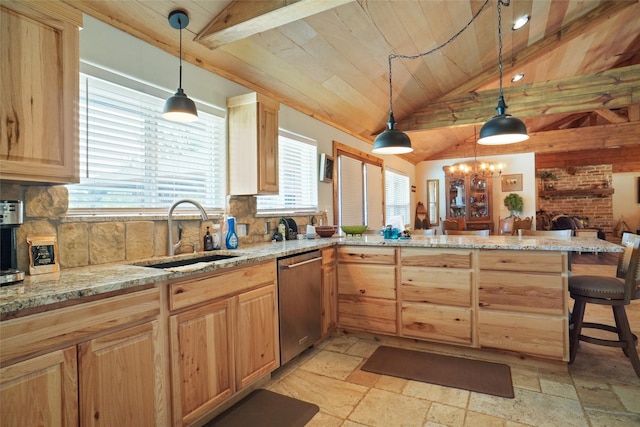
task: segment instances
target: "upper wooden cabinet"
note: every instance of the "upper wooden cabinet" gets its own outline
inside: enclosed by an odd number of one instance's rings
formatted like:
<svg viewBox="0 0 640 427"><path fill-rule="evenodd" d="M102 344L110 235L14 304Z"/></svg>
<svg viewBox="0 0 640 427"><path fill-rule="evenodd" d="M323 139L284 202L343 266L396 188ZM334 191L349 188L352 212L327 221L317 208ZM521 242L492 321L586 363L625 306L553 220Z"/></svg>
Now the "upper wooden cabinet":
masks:
<svg viewBox="0 0 640 427"><path fill-rule="evenodd" d="M82 12L60 2L29 2L3 1L0 7L0 29L2 41L0 49L0 179L30 182L59 183L79 182L78 162L79 28L82 24Z"/></svg>
<svg viewBox="0 0 640 427"><path fill-rule="evenodd" d="M278 118L279 102L257 93L249 93L227 99L228 115L229 162L229 194L236 195L276 194L279 190L278 175Z"/></svg>

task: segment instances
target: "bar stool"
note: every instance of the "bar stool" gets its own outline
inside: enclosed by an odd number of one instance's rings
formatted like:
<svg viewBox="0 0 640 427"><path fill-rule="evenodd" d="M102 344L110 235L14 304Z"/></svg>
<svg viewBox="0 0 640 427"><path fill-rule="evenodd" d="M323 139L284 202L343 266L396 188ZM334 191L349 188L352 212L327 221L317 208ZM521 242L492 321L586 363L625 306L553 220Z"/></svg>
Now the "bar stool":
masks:
<svg viewBox="0 0 640 427"><path fill-rule="evenodd" d="M636 349L637 337L631 331L625 308L633 300L640 298L640 235L629 235L625 243L625 251L621 254L618 265L616 277L588 275L569 276L568 283L570 295L575 301L570 323L570 364L574 363L578 347L579 341L606 346L622 348L624 353L629 359L638 377L640 377L640 360ZM606 305L611 305L616 326L589 322L583 322L585 310L587 303ZM582 335L582 328L603 330L617 334L619 340L609 340Z"/></svg>

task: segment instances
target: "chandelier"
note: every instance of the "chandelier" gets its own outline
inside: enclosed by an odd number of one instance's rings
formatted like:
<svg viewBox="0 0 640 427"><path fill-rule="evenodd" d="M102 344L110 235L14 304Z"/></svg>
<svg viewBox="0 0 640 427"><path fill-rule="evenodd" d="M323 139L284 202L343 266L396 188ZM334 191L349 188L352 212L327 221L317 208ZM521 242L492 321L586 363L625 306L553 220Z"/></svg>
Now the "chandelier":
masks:
<svg viewBox="0 0 640 427"><path fill-rule="evenodd" d="M468 162L461 162L443 168L446 176L465 176L488 177L498 177L502 174L504 166L502 163L484 162L480 162L476 160Z"/></svg>

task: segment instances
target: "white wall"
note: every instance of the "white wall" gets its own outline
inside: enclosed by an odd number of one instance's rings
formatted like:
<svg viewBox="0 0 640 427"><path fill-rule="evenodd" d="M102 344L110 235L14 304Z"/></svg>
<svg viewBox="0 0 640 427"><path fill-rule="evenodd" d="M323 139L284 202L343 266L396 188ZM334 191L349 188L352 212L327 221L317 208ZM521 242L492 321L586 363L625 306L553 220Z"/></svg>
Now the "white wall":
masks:
<svg viewBox="0 0 640 427"><path fill-rule="evenodd" d="M503 163L504 167L502 175L515 174L522 174L523 190L516 193L523 197L523 208L522 217L531 216L535 217L537 184L535 174L535 155L531 153L483 157L478 157L478 161L482 162ZM440 218L446 218L446 199L445 178L443 167L462 162L472 162L474 158L454 159L421 162L416 168L416 201L426 202L426 179L440 179ZM492 202L494 229L497 231L500 218L504 218L510 215L509 211L504 205L503 200L510 192L501 192L501 177L496 175L493 179L493 198Z"/></svg>
<svg viewBox="0 0 640 427"><path fill-rule="evenodd" d="M178 84L178 58L85 14L83 29L80 33L80 55L82 60L146 82L166 91L163 96L168 97L174 93ZM364 152L371 152L371 145L285 105L280 106L279 124L281 128L317 141L319 153L331 153L334 140ZM200 109L203 101L219 110L226 111L226 98L250 92L251 90L205 70L183 61L183 73L182 86L189 97L195 101ZM333 208L333 185L319 181L319 210L327 210L331 216ZM409 176L413 184L415 169L414 165L395 156L384 156L385 165ZM415 206L416 201L412 199L411 206Z"/></svg>

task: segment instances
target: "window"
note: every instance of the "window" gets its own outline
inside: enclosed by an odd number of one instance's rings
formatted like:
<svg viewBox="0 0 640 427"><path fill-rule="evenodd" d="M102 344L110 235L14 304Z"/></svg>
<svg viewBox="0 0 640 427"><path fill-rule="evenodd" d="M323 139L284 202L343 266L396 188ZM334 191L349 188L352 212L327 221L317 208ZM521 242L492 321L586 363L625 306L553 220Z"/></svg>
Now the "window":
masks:
<svg viewBox="0 0 640 427"><path fill-rule="evenodd" d="M81 73L80 80L80 184L69 185L69 206L75 214L85 211L149 212L160 211L165 212L176 199L193 198L210 210L223 209L225 204L226 182L226 143L224 118L204 111L199 107L199 120L194 123L184 124L167 121L160 116L165 99ZM133 82L132 86L140 86L141 82Z"/></svg>
<svg viewBox="0 0 640 427"><path fill-rule="evenodd" d="M343 144L335 143L337 156L338 202L338 225L367 225L370 230L380 230L383 226L383 207L382 160L353 149Z"/></svg>
<svg viewBox="0 0 640 427"><path fill-rule="evenodd" d="M278 144L279 166L279 195L257 196L257 211L261 212L304 211L318 211L318 190L317 186L318 174L318 162L317 147L315 141L280 130Z"/></svg>
<svg viewBox="0 0 640 427"><path fill-rule="evenodd" d="M385 212L387 220L393 216L402 215L405 224L410 221L410 183L408 177L399 173L387 169L385 172L385 190L386 210Z"/></svg>

